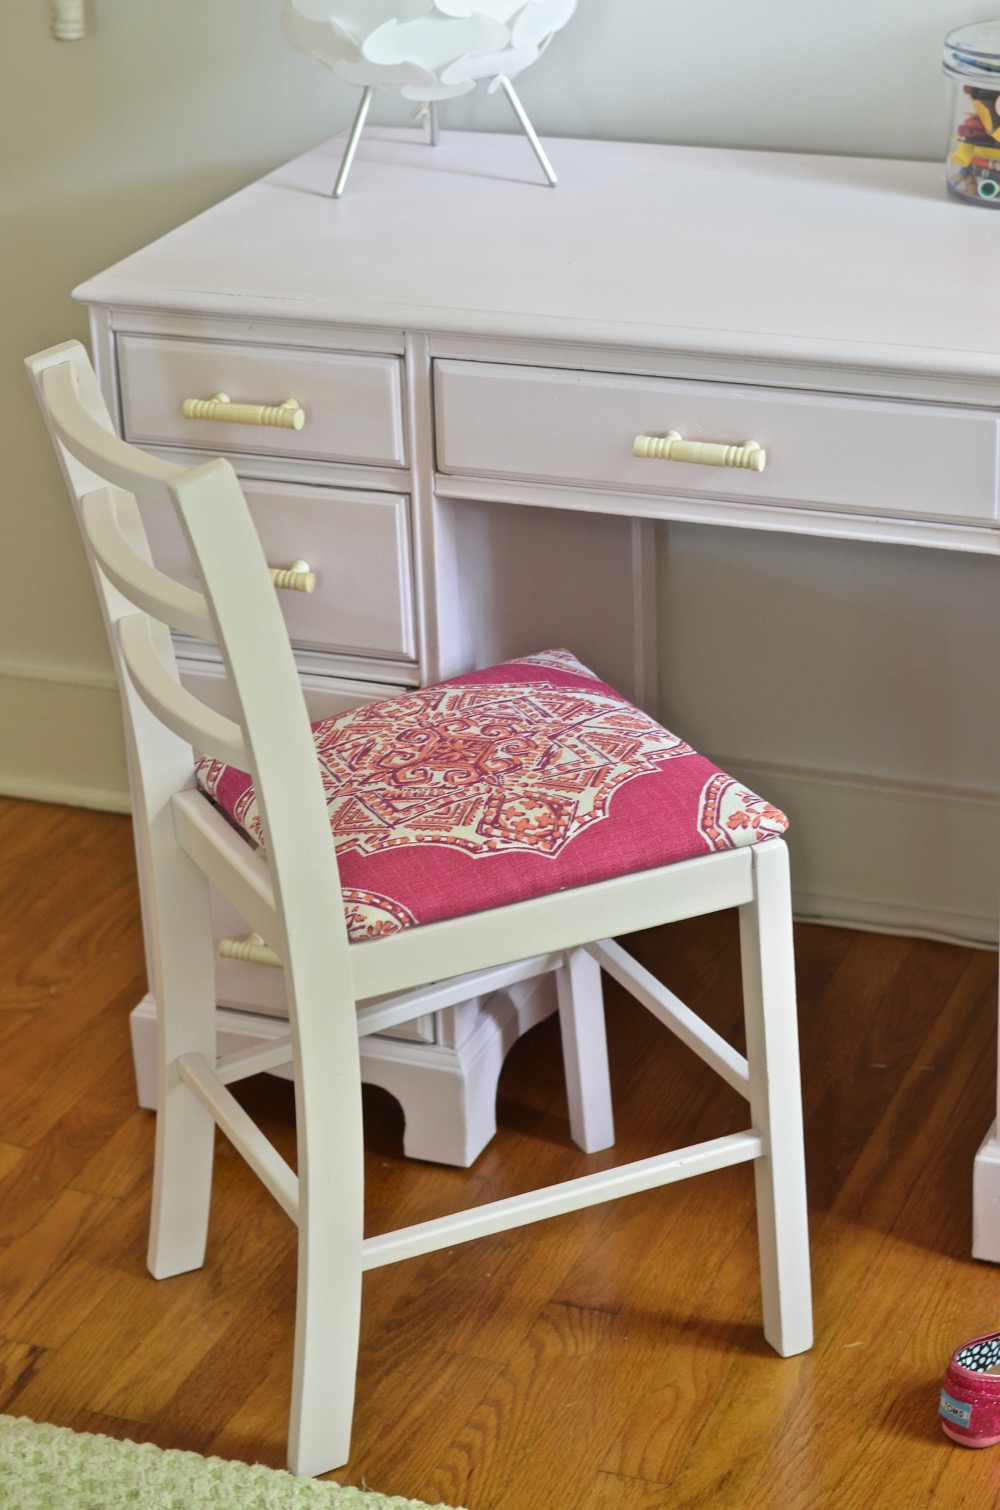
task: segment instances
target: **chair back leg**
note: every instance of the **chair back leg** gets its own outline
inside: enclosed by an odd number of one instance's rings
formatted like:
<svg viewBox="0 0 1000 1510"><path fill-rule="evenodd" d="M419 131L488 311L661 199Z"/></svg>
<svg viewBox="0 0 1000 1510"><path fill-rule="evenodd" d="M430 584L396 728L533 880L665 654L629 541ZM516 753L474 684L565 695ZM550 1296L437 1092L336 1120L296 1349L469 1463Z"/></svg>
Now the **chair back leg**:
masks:
<svg viewBox="0 0 1000 1510"><path fill-rule="evenodd" d="M157 917L152 937L153 991L157 1001L158 1071L156 1143L148 1259L149 1271L159 1280L200 1267L204 1260L210 1209L216 1121L180 1076L177 1063L182 1055L197 1054L213 1065L216 1057L216 993L208 885L204 876L176 844L169 807L150 824L149 841L159 851L147 902Z"/></svg>
<svg viewBox="0 0 1000 1510"><path fill-rule="evenodd" d="M614 1144L614 1127L600 966L581 948L568 953L565 963L555 973L571 1137L582 1150L591 1154Z"/></svg>
<svg viewBox="0 0 1000 1510"><path fill-rule="evenodd" d="M788 857L783 841L754 846L755 899L740 908L740 930L751 1115L753 1126L762 1136L766 1153L754 1163L764 1327L765 1338L781 1357L808 1350L813 1339L807 1210Z"/></svg>

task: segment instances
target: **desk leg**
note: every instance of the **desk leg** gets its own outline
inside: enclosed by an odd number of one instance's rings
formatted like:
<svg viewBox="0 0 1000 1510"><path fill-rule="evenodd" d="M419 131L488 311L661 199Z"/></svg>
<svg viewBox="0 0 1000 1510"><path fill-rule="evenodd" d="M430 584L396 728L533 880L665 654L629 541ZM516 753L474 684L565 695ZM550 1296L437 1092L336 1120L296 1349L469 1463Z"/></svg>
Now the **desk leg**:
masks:
<svg viewBox="0 0 1000 1510"><path fill-rule="evenodd" d="M1000 1045L998 1045L998 1094L996 1118L978 1151L974 1165L973 1188L973 1257L993 1262L1000 1262L1000 1131Z"/></svg>
<svg viewBox="0 0 1000 1510"><path fill-rule="evenodd" d="M1000 1262L1000 1138L995 1121L978 1151L974 1165L973 1192L973 1257L993 1262Z"/></svg>

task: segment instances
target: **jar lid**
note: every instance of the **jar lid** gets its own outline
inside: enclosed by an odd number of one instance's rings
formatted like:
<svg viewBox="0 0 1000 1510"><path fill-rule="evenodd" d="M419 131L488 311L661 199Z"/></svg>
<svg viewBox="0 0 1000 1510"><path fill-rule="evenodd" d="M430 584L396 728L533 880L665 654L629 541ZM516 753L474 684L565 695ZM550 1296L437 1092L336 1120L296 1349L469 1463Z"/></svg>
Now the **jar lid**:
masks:
<svg viewBox="0 0 1000 1510"><path fill-rule="evenodd" d="M943 66L945 73L1000 90L1000 20L968 25L953 30L945 37Z"/></svg>

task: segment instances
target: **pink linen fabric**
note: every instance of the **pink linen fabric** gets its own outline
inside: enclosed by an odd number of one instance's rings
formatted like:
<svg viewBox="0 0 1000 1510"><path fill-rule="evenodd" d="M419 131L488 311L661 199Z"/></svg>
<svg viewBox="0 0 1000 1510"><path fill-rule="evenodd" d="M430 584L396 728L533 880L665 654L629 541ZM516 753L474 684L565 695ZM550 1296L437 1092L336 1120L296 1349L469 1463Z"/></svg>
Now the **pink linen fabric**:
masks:
<svg viewBox="0 0 1000 1510"><path fill-rule="evenodd" d="M785 816L614 691L565 650L553 650L508 662L321 720L312 726L338 859L350 937L359 940L768 839L788 828ZM197 785L254 844L267 848L255 790L249 774L205 758L196 764Z"/></svg>

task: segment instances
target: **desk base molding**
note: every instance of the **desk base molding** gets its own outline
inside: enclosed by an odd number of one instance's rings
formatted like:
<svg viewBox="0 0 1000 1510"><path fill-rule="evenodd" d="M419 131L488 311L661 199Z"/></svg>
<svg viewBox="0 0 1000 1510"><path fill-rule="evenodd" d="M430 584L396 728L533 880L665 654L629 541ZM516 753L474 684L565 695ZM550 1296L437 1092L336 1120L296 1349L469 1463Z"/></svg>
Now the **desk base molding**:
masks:
<svg viewBox="0 0 1000 1510"><path fill-rule="evenodd" d="M419 1043L375 1035L360 1038L362 1082L382 1087L400 1103L405 1119L403 1150L406 1157L468 1168L496 1134L496 1090L504 1059L519 1037L556 1010L555 978L550 974L497 991L484 1001L483 1014L474 1031L455 1047ZM149 994L129 1014L138 1103L149 1111L156 1108L156 1002ZM217 1051L220 1056L253 1047L262 1047L287 1033L287 1020L220 1006L217 1012ZM280 1078L291 1078L287 1067L270 1071Z"/></svg>

